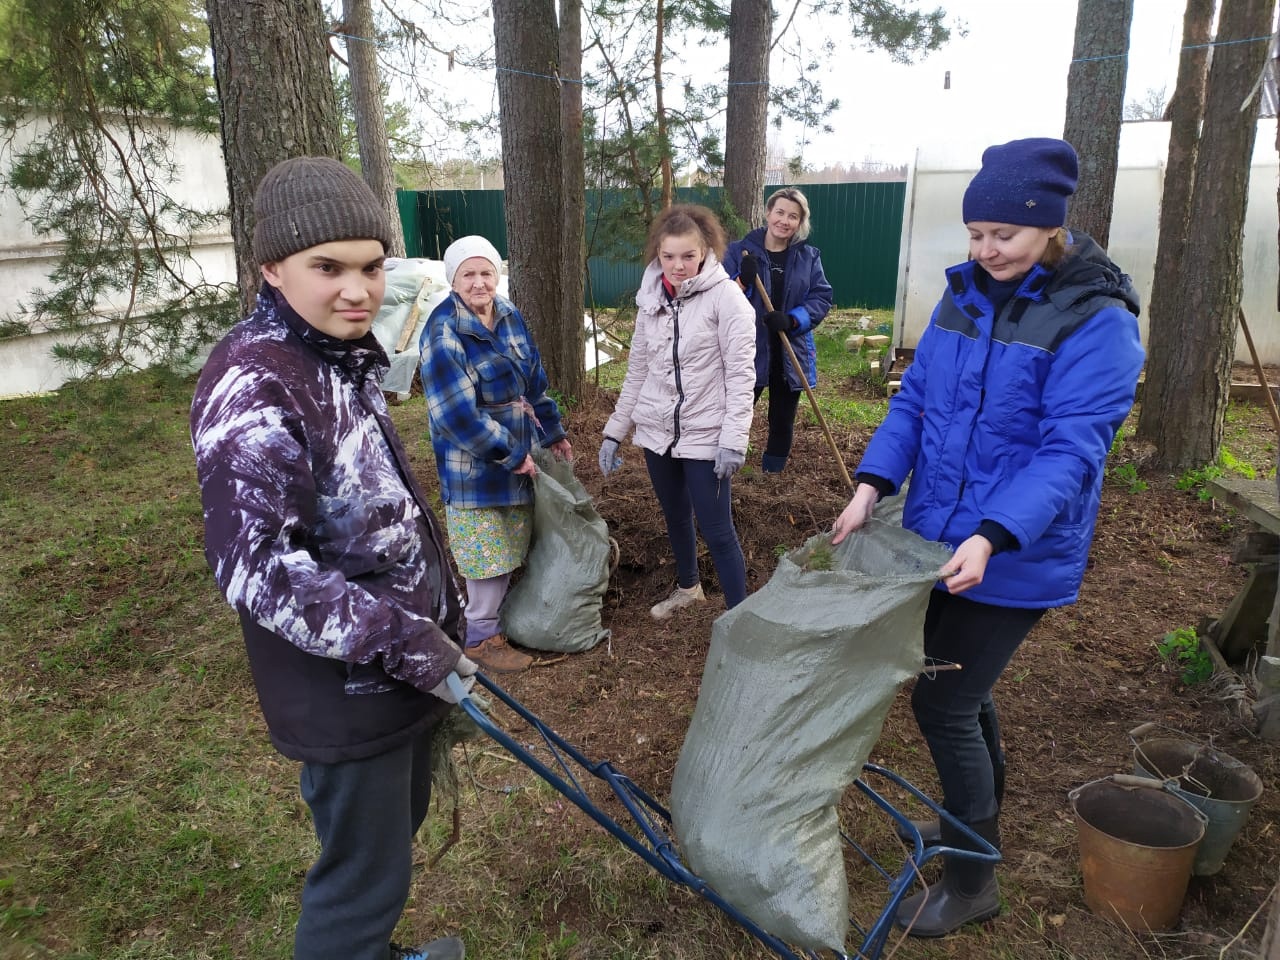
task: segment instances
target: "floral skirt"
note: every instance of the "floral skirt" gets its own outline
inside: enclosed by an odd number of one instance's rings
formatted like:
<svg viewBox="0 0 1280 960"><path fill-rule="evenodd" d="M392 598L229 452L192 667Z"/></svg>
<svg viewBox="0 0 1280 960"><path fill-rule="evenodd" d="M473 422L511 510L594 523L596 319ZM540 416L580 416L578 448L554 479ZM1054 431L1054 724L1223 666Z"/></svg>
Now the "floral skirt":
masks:
<svg viewBox="0 0 1280 960"><path fill-rule="evenodd" d="M459 508L445 505L445 516L451 551L461 575L467 579L484 579L511 572L522 564L530 546L533 508L528 504L497 507Z"/></svg>

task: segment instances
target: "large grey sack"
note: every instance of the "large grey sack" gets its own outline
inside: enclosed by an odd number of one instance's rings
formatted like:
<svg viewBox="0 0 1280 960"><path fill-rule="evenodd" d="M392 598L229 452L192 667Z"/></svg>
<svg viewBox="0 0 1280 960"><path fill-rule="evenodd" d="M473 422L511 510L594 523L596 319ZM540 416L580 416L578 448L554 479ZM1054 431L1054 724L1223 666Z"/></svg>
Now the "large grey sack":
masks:
<svg viewBox="0 0 1280 960"><path fill-rule="evenodd" d="M602 628L601 609L610 574L611 546L607 525L595 509L590 495L574 475L572 462L558 460L544 448L535 448L533 455L538 471L534 478L534 511L532 540L523 575L508 593L500 612L502 630L512 640L530 649L576 653L592 648L610 633Z"/></svg>
<svg viewBox="0 0 1280 960"><path fill-rule="evenodd" d="M768 584L716 620L695 712L674 775L671 798L673 826L687 865L765 931L805 949L842 949L848 928L848 892L836 806L845 790L861 773L896 693L923 665L922 629L929 594L950 551L897 526L875 519L834 549L822 534L782 559Z"/></svg>

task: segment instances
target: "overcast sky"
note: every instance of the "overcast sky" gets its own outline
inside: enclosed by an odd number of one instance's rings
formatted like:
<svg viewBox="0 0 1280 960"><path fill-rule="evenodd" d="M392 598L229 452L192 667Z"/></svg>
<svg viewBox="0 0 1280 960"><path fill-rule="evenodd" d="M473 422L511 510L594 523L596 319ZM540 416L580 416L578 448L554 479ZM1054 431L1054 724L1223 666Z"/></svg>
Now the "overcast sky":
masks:
<svg viewBox="0 0 1280 960"><path fill-rule="evenodd" d="M954 35L945 48L909 66L892 63L887 55L873 51L853 51L833 65L823 86L843 104L832 120L834 134L811 134L803 156L810 167L869 158L889 162L910 161L917 146L935 147L949 141L993 142L1024 135L1061 136L1065 107L1066 83L1074 40L1075 3L1070 0L937 0L952 19L965 22L968 36ZM1184 0L1135 0L1125 101L1142 98L1149 88L1165 88L1170 95L1175 82ZM782 148L793 153L799 130L784 130ZM944 89L944 78L950 71L950 89Z"/></svg>

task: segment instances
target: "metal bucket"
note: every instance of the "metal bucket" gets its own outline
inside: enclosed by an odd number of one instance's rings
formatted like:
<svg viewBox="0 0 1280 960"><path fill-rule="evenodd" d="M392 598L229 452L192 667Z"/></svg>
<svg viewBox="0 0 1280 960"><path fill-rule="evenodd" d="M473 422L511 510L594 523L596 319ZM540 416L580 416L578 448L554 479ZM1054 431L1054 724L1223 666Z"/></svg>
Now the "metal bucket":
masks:
<svg viewBox="0 0 1280 960"><path fill-rule="evenodd" d="M1193 865L1193 874L1200 876L1215 874L1221 869L1228 852L1243 827L1251 809L1262 793L1262 781L1254 771L1242 762L1209 746L1170 738L1157 738L1134 742L1134 771L1137 775L1172 782L1174 793L1204 813L1208 819L1206 831Z"/></svg>
<svg viewBox="0 0 1280 960"><path fill-rule="evenodd" d="M1139 932L1167 930L1176 924L1187 887L1196 850L1203 837L1207 820L1204 814L1179 797L1160 781L1121 774L1088 783L1067 794L1076 817L1085 902L1094 912L1122 923L1126 928Z"/></svg>

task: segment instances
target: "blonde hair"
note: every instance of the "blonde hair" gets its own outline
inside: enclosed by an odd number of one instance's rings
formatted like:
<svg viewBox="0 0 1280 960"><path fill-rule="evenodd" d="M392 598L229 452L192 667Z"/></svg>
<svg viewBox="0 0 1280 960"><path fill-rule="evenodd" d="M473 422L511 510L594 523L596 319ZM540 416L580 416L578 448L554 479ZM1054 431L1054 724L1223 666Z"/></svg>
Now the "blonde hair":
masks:
<svg viewBox="0 0 1280 960"><path fill-rule="evenodd" d="M778 201L784 199L795 203L801 208L801 221L797 229L791 238L790 243L796 243L807 239L810 232L810 211L807 197L798 189L790 187L780 189L772 193L766 201L766 213L770 212Z"/></svg>
<svg viewBox="0 0 1280 960"><path fill-rule="evenodd" d="M722 259L727 245L727 235L715 214L707 207L695 204L676 204L660 212L651 223L644 251L644 259L646 263L656 259L662 240L667 237L694 234L699 236L705 251L712 251L718 259Z"/></svg>
<svg viewBox="0 0 1280 960"><path fill-rule="evenodd" d="M1052 270L1060 266L1066 256L1068 248L1068 234L1065 227L1059 227L1055 233L1050 236L1045 250L1038 261L1043 266Z"/></svg>

